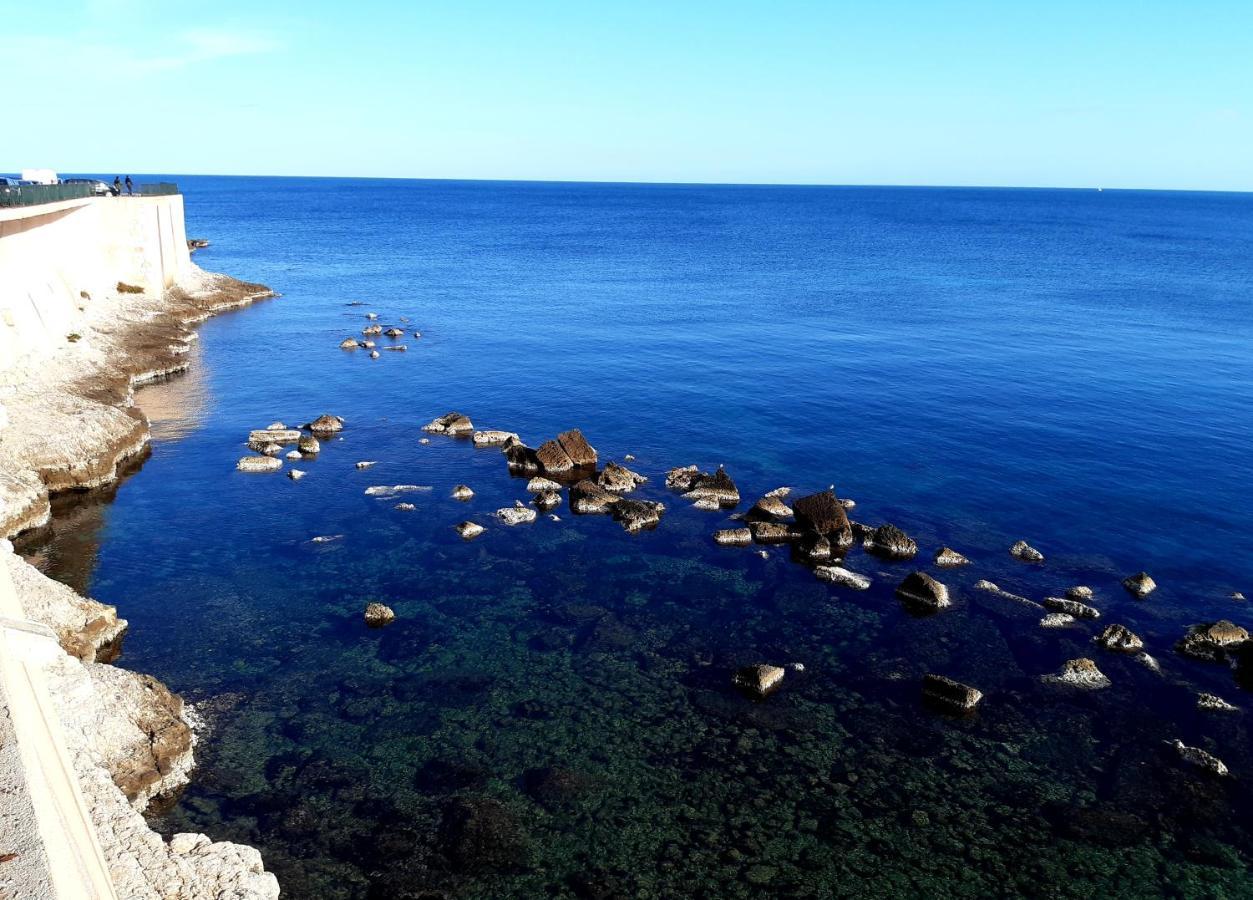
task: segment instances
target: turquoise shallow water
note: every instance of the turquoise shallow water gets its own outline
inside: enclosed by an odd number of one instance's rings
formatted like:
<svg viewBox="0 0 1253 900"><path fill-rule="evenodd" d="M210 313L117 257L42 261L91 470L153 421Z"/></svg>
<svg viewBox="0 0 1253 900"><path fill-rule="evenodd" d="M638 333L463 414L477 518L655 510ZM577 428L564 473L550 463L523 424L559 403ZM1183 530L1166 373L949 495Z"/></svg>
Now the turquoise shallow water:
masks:
<svg viewBox="0 0 1253 900"><path fill-rule="evenodd" d="M1253 895L1248 858L1253 751L1245 712L1222 716L1195 711L1198 689L1250 706L1230 671L1171 651L1188 624L1222 617L1253 624L1231 591L1250 589L1253 199L1240 195L986 190L586 185L185 178L189 234L212 239L199 264L274 286L284 297L204 323L194 372L139 394L159 420L152 456L111 495L62 502L59 530L23 545L44 567L118 607L132 623L121 664L154 674L202 705L209 723L195 783L157 825L257 844L291 897L734 896ZM748 502L781 483L856 498L855 519L901 525L923 548L916 564L886 563L856 552L848 565L876 579L864 595L823 585L784 551L716 548L708 537L728 516L694 510L663 488L666 468L725 464ZM526 495L497 452L438 437L421 446L419 425L452 408L536 442L577 425L607 459L632 454L650 481L639 494L669 505L659 529L631 537L608 518L570 516L513 530L492 526L489 512ZM1161 675L1091 644L1099 625L1044 631L1037 612L971 589L980 577L1035 599L1088 583L1105 618L1131 626L1161 663ZM233 472L248 429L327 412L349 422L298 481ZM947 543L975 562L945 575L955 606L932 618L911 617L892 596L896 583ZM977 716L955 720L920 704L918 678L936 670L979 686L987 696ZM335 347L365 325L365 310L423 332L377 362ZM1038 676L1086 654L1114 681L1108 690L1080 695L1042 686ZM735 668L758 662L803 663L761 704L731 688ZM1163 741L1177 737L1218 754L1237 777L1221 781L1182 767ZM369 484L430 485L408 513L362 493ZM1162 586L1146 603L1131 600L1118 581L1146 568ZM396 624L370 632L359 613L374 598L396 608ZM1025 537L1048 556L1042 568L1015 562L1005 551ZM467 517L490 526L479 541L462 543L450 526ZM478 492L469 505L447 497L459 481Z"/></svg>

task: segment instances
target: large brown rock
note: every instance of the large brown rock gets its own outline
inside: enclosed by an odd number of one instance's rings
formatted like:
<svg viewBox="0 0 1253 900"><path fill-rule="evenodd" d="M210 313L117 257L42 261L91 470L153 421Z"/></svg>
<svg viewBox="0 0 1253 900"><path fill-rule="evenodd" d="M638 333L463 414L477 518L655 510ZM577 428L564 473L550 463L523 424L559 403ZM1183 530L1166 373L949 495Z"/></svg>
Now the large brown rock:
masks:
<svg viewBox="0 0 1253 900"><path fill-rule="evenodd" d="M589 479L583 479L571 487L569 495L569 506L573 512L583 514L611 513L611 507L624 499L619 495L605 490Z"/></svg>
<svg viewBox="0 0 1253 900"><path fill-rule="evenodd" d="M563 474L571 471L576 465L565 450L557 440L550 440L543 443L536 451L536 457L545 473Z"/></svg>
<svg viewBox="0 0 1253 900"><path fill-rule="evenodd" d="M1182 654L1203 661L1221 662L1227 660L1229 655L1249 641L1249 635L1246 629L1227 620L1221 620L1216 622L1193 626L1175 648Z"/></svg>
<svg viewBox="0 0 1253 900"><path fill-rule="evenodd" d="M829 490L799 498L793 502L792 509L798 525L816 533L829 536L839 533L848 532L851 536L851 527L845 509L832 491Z"/></svg>
<svg viewBox="0 0 1253 900"><path fill-rule="evenodd" d="M923 677L922 689L924 697L933 702L956 711L967 712L973 710L983 698L983 693L977 689L941 675L928 674Z"/></svg>
<svg viewBox="0 0 1253 900"><path fill-rule="evenodd" d="M917 553L917 545L915 541L894 525L888 523L874 529L864 540L863 544L864 548L880 556L895 560L905 560L913 558Z"/></svg>
<svg viewBox="0 0 1253 900"><path fill-rule="evenodd" d="M628 493L632 491L639 485L647 482L647 478L623 466L611 461L604 468L597 478L598 485L614 493Z"/></svg>
<svg viewBox="0 0 1253 900"><path fill-rule="evenodd" d="M616 503L612 505L611 511L615 520L621 523L626 531L630 533L637 533L642 530L654 528L659 522L665 507L661 503L623 498Z"/></svg>
<svg viewBox="0 0 1253 900"><path fill-rule="evenodd" d="M707 500L714 502L723 507L732 507L738 504L740 500L739 490L721 465L715 473L698 475L693 481L690 489L684 494L685 498L692 501Z"/></svg>
<svg viewBox="0 0 1253 900"><path fill-rule="evenodd" d="M472 435L475 429L469 417L454 411L436 418L422 428L425 432L455 436L467 436Z"/></svg>
<svg viewBox="0 0 1253 900"><path fill-rule="evenodd" d="M557 441L575 467L595 466L598 460L596 449L590 445L579 429L572 429L557 435Z"/></svg>
<svg viewBox="0 0 1253 900"><path fill-rule="evenodd" d="M535 450L529 447L520 441L509 442L502 448L502 452L505 457L509 470L513 474L529 474L541 471L541 464Z"/></svg>
<svg viewBox="0 0 1253 900"><path fill-rule="evenodd" d="M925 611L937 611L947 607L951 604L947 587L925 572L917 571L906 577L896 591L897 597L913 608Z"/></svg>

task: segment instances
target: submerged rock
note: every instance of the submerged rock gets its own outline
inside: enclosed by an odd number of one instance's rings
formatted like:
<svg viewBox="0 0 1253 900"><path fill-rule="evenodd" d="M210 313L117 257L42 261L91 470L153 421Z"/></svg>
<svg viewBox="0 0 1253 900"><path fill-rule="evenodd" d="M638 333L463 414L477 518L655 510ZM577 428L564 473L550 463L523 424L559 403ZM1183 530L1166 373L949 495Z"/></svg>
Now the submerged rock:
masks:
<svg viewBox="0 0 1253 900"><path fill-rule="evenodd" d="M1202 711L1211 712L1239 712L1239 708L1232 704L1213 694L1203 692L1198 695L1197 702L1197 708Z"/></svg>
<svg viewBox="0 0 1253 900"><path fill-rule="evenodd" d="M682 467L676 467L668 470L666 477L666 487L672 490L683 492L690 490L694 485L696 480L700 475L698 467L694 465Z"/></svg>
<svg viewBox="0 0 1253 900"><path fill-rule="evenodd" d="M868 577L839 566L817 566L814 570L814 575L821 580L847 588L860 591L867 590L873 582Z"/></svg>
<svg viewBox="0 0 1253 900"><path fill-rule="evenodd" d="M1066 661L1057 674L1042 675L1042 681L1088 690L1095 690L1109 687L1112 683L1097 667L1093 660L1086 658L1079 658Z"/></svg>
<svg viewBox="0 0 1253 900"><path fill-rule="evenodd" d="M1156 589L1156 583L1147 573L1142 571L1123 580L1122 584L1125 589L1138 599L1144 599Z"/></svg>
<svg viewBox="0 0 1253 900"><path fill-rule="evenodd" d="M452 498L463 502L471 499L475 496L474 492L468 485L462 484L458 484L452 489L451 494Z"/></svg>
<svg viewBox="0 0 1253 900"><path fill-rule="evenodd" d="M396 344L383 347L383 350L391 352L407 352L407 345L403 344Z"/></svg>
<svg viewBox="0 0 1253 900"><path fill-rule="evenodd" d="M572 511L582 514L597 514L610 512L612 506L622 501L623 497L605 490L589 479L583 479L570 488L569 504Z"/></svg>
<svg viewBox="0 0 1253 900"><path fill-rule="evenodd" d="M1250 639L1247 630L1227 620L1221 620L1216 622L1192 626L1184 637L1175 647L1181 654L1197 659L1214 662L1226 661L1229 655Z"/></svg>
<svg viewBox="0 0 1253 900"><path fill-rule="evenodd" d="M298 450L305 455L313 455L320 452L321 445L318 438L311 434L309 435L302 435L298 442Z"/></svg>
<svg viewBox="0 0 1253 900"><path fill-rule="evenodd" d="M557 507L561 502L561 494L557 491L548 490L534 495L532 502L540 511L547 511Z"/></svg>
<svg viewBox="0 0 1253 900"><path fill-rule="evenodd" d="M714 474L700 474L692 481L691 488L683 494L686 499L694 502L702 499L716 501L720 507L732 507L738 504L740 500L740 494L734 483L721 465Z"/></svg>
<svg viewBox="0 0 1253 900"><path fill-rule="evenodd" d="M514 507L506 507L497 510L495 514L506 526L513 526L535 522L537 515L536 511L517 501Z"/></svg>
<svg viewBox="0 0 1253 900"><path fill-rule="evenodd" d="M1078 619L1099 619L1101 614L1096 608L1075 600L1053 597L1046 597L1043 602L1043 606L1048 609L1068 614Z"/></svg>
<svg viewBox="0 0 1253 900"><path fill-rule="evenodd" d="M375 602L371 602L366 606L363 616L365 623L371 627L381 627L391 623L395 618L395 613L391 608L381 603Z"/></svg>
<svg viewBox="0 0 1253 900"><path fill-rule="evenodd" d="M1108 650L1118 652L1134 653L1143 649L1143 642L1137 635L1121 624L1111 624L1106 626L1094 640L1100 646Z"/></svg>
<svg viewBox="0 0 1253 900"><path fill-rule="evenodd" d="M1041 552L1022 539L1013 544L1009 551L1011 556L1025 562L1043 562L1045 558Z"/></svg>
<svg viewBox="0 0 1253 900"><path fill-rule="evenodd" d="M896 595L909 606L929 611L937 611L951 605L948 590L946 586L925 572L916 571L906 577L896 591Z"/></svg>
<svg viewBox="0 0 1253 900"><path fill-rule="evenodd" d="M764 664L758 664L741 668L733 675L733 684L761 698L771 693L779 687L785 675L785 668Z"/></svg>
<svg viewBox="0 0 1253 900"><path fill-rule="evenodd" d="M615 493L628 493L632 491L638 486L647 482L647 478L629 469L610 460L597 478L597 483L603 488Z"/></svg>
<svg viewBox="0 0 1253 900"><path fill-rule="evenodd" d="M1170 744L1175 750L1182 761L1188 764L1205 770L1215 775L1223 777L1230 775L1226 765L1219 759L1203 749L1186 745L1178 739L1174 739Z"/></svg>
<svg viewBox="0 0 1253 900"><path fill-rule="evenodd" d="M472 435L474 428L470 418L458 412L450 412L438 417L422 427L422 430L427 432L452 436Z"/></svg>
<svg viewBox="0 0 1253 900"><path fill-rule="evenodd" d="M572 429L558 435L556 439L575 467L592 467L596 465L598 460L597 451L588 442L579 429Z"/></svg>
<svg viewBox="0 0 1253 900"><path fill-rule="evenodd" d="M338 416L327 414L323 414L311 422L304 425L303 427L317 434L325 435L337 433L343 429L344 425L344 419Z"/></svg>
<svg viewBox="0 0 1253 900"><path fill-rule="evenodd" d="M659 522L665 508L662 503L629 499L624 498L612 506L612 514L615 520L621 523L626 531L630 533L637 533L642 530L654 528Z"/></svg>
<svg viewBox="0 0 1253 900"><path fill-rule="evenodd" d="M535 455L543 471L548 473L561 474L567 473L574 469L574 463L557 440L547 440L535 451Z"/></svg>
<svg viewBox="0 0 1253 900"><path fill-rule="evenodd" d="M953 568L968 565L970 561L962 554L946 546L939 549L934 556L935 565L945 568Z"/></svg>
<svg viewBox="0 0 1253 900"><path fill-rule="evenodd" d="M529 480L526 487L527 491L533 493L540 493L552 491L559 491L562 486L557 482L537 475Z"/></svg>
<svg viewBox="0 0 1253 900"><path fill-rule="evenodd" d="M360 470L363 470L371 467L377 464L377 461L371 460L363 460L355 463L355 467Z"/></svg>
<svg viewBox="0 0 1253 900"><path fill-rule="evenodd" d="M498 430L482 430L480 431L474 431L472 437L473 443L477 446L502 446L511 441L520 441L519 435L513 432Z"/></svg>
<svg viewBox="0 0 1253 900"><path fill-rule="evenodd" d="M529 857L529 842L524 831L505 806L496 800L476 797L454 799L445 814L439 830L440 849L459 869L474 874L489 872L508 872L523 866ZM416 892L409 894L414 897L420 896Z"/></svg>
<svg viewBox="0 0 1253 900"><path fill-rule="evenodd" d="M287 473L287 477L292 480L299 480L307 475L305 471L292 468Z"/></svg>
<svg viewBox="0 0 1253 900"><path fill-rule="evenodd" d="M455 526L458 533L463 539L468 540L472 539L480 535L485 531L484 527L471 521L464 521Z"/></svg>
<svg viewBox="0 0 1253 900"><path fill-rule="evenodd" d="M983 693L977 689L944 676L933 674L925 674L922 681L922 690L924 697L943 706L960 711L969 711L977 707L983 697Z"/></svg>
<svg viewBox="0 0 1253 900"><path fill-rule="evenodd" d="M874 529L863 540L864 549L891 560L905 560L912 559L917 553L918 548L915 541L894 525L887 523Z"/></svg>
<svg viewBox="0 0 1253 900"><path fill-rule="evenodd" d="M241 458L236 465L238 471L257 473L278 471L283 465L282 460L268 456L251 456Z"/></svg>
<svg viewBox="0 0 1253 900"><path fill-rule="evenodd" d="M714 532L713 539L717 544L725 546L748 546L752 541L752 532L747 528L734 528L730 529L722 529Z"/></svg>

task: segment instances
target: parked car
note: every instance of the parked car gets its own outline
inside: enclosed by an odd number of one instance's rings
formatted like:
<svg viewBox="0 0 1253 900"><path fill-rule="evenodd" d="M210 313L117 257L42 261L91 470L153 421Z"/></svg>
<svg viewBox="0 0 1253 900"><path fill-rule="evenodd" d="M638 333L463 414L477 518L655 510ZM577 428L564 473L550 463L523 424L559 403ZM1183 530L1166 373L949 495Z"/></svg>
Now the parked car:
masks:
<svg viewBox="0 0 1253 900"><path fill-rule="evenodd" d="M102 196L106 195L110 193L110 188L104 181L88 178L69 178L62 181L63 184L86 184L92 186L92 190L95 195Z"/></svg>

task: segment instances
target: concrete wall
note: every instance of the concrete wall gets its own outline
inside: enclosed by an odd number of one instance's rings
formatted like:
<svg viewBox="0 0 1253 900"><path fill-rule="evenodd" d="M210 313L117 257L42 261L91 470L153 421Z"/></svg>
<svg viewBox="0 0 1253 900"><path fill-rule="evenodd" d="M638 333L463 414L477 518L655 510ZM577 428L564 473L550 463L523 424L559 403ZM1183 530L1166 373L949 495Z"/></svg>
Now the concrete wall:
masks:
<svg viewBox="0 0 1253 900"><path fill-rule="evenodd" d="M64 201L16 209L0 209L0 387L15 382L23 369L65 346L66 336L89 311L91 302L116 292L118 281L143 287L148 294L158 294L188 275L191 265L187 248L182 195L154 197L103 197Z"/></svg>

